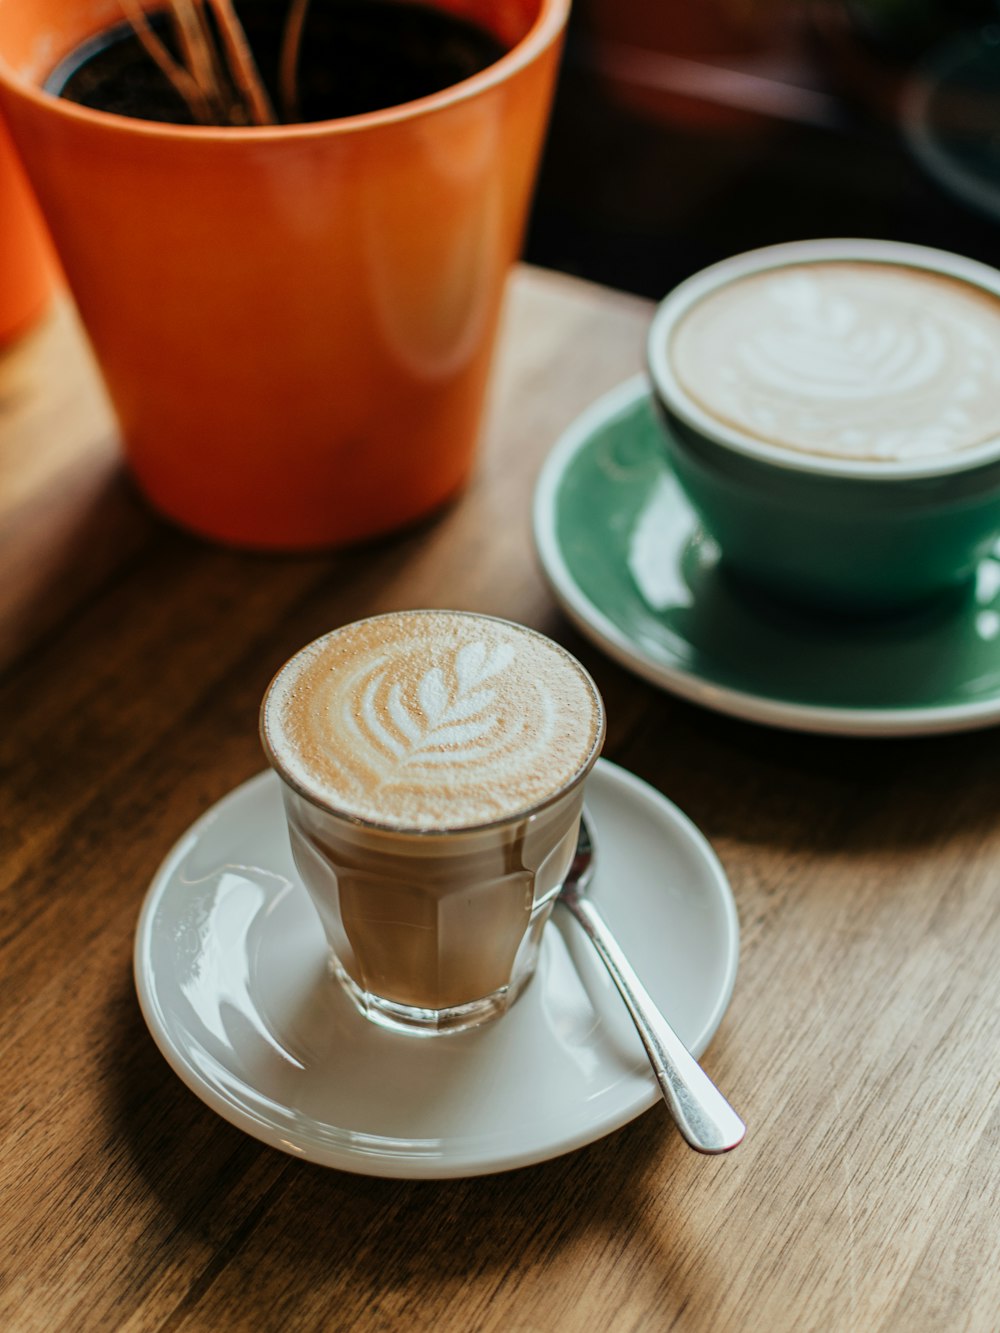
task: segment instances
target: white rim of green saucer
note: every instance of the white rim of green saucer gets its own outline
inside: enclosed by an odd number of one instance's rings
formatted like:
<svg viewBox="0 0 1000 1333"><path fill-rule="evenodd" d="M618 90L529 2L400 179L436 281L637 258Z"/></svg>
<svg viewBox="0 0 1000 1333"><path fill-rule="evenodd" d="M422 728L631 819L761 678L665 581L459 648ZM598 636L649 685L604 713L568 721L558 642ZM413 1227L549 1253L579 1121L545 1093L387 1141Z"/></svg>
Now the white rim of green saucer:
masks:
<svg viewBox="0 0 1000 1333"><path fill-rule="evenodd" d="M533 507L533 533L540 564L558 603L577 628L626 669L688 701L739 719L796 731L841 735L897 737L942 734L977 729L1000 720L1000 699L920 708L844 708L779 700L707 681L692 671L645 651L620 629L579 587L557 541L556 524L559 488L568 464L600 428L653 392L648 377L642 373L613 388L586 408L562 433L545 460L536 483Z"/></svg>

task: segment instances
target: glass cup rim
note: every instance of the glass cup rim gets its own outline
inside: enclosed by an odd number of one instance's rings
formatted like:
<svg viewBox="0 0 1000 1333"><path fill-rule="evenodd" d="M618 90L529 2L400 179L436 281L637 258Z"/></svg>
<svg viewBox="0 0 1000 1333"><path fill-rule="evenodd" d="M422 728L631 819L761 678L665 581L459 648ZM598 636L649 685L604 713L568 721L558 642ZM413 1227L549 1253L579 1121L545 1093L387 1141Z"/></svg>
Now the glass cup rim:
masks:
<svg viewBox="0 0 1000 1333"><path fill-rule="evenodd" d="M305 644L287 659L273 676L264 693L259 712L259 737L267 761L282 782L315 809L347 825L383 836L448 840L493 832L521 823L545 811L573 792L589 775L601 753L606 733L606 712L603 699L591 675L573 654L541 631L506 618L473 611L442 608L408 608L360 618L329 631ZM287 770L271 744L266 725L267 709L274 686L287 667L298 657L323 641L352 626L403 615L432 615L437 614L491 621L542 639L567 657L588 685L597 709L597 723L592 747L578 770L557 789L542 799L499 818L485 822L437 827L406 826L369 819L341 808L312 791Z"/></svg>
<svg viewBox="0 0 1000 1333"><path fill-rule="evenodd" d="M722 448L788 472L824 477L886 482L966 474L1000 460L1000 434L957 453L916 460L841 459L801 453L764 441L714 418L688 395L673 372L668 352L671 335L680 318L702 299L735 280L776 269L818 262L869 263L895 265L953 278L1000 298L1000 272L981 262L943 250L902 242L857 238L834 238L781 243L730 256L680 282L657 306L646 338L646 364L654 390L666 409L698 435Z"/></svg>

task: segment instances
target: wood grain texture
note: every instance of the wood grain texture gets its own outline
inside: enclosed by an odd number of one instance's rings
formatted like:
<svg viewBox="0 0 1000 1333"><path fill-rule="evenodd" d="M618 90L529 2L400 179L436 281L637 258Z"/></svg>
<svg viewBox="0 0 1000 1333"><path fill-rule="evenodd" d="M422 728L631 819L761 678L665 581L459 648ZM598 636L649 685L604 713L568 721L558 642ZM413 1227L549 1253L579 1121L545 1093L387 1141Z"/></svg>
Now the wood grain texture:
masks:
<svg viewBox="0 0 1000 1333"><path fill-rule="evenodd" d="M160 523L134 495L118 464L114 426L72 316L65 306L0 360L0 649L8 668L0 687L0 1059L0 1326L14 1330L356 1329L548 1333L552 1330L996 1330L1000 1305L1000 838L997 732L884 743L780 734L699 711L632 678L579 638L554 609L531 553L529 502L538 467L559 431L599 393L638 369L649 309L640 301L525 269L515 280L481 463L469 491L437 518L391 541L308 560L250 557L208 546ZM129 977L132 936L141 896L163 853L204 807L262 766L255 728L257 702L271 674L296 647L330 627L368 613L414 605L469 607L534 624L570 646L593 672L609 706L608 755L666 792L706 831L729 873L740 910L743 954L733 1003L704 1061L751 1126L745 1145L721 1160L687 1151L659 1108L595 1145L533 1168L467 1181L401 1182L349 1176L287 1159L222 1122L181 1085L151 1044Z"/></svg>

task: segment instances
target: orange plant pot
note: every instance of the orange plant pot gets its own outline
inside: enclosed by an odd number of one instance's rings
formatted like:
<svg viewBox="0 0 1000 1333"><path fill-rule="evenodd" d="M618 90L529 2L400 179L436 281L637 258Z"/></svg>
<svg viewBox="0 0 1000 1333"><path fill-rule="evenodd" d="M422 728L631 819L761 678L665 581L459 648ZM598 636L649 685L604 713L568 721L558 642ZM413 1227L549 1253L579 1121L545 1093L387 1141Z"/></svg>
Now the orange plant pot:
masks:
<svg viewBox="0 0 1000 1333"><path fill-rule="evenodd" d="M22 169L4 125L0 122L0 347L21 333L44 311L52 292L54 266L49 243Z"/></svg>
<svg viewBox="0 0 1000 1333"><path fill-rule="evenodd" d="M435 0L440 6L479 22L510 48L497 64L444 92L390 110L321 123L246 129L171 126L95 112L44 93L39 85L63 57L122 17L118 0L0 0L0 101L36 191L118 415L127 459L142 489L163 513L202 535L247 547L301 549L342 543L389 531L434 509L462 486L473 462L506 275L519 250L546 123L569 0Z"/></svg>

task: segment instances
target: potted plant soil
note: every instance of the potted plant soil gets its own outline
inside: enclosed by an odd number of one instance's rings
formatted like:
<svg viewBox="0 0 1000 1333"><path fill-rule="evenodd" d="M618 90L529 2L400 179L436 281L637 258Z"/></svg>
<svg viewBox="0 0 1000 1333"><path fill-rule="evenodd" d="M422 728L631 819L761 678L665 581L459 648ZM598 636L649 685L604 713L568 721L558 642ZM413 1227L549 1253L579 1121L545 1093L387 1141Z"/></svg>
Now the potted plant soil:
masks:
<svg viewBox="0 0 1000 1333"><path fill-rule="evenodd" d="M506 275L519 247L548 112L568 0L433 0L431 12L406 0L251 0L235 13L226 0L186 0L183 21L118 0L0 0L0 101L36 191L119 417L126 454L141 488L164 513L197 532L241 545L288 549L317 547L382 533L432 510L461 487L471 468Z"/></svg>

